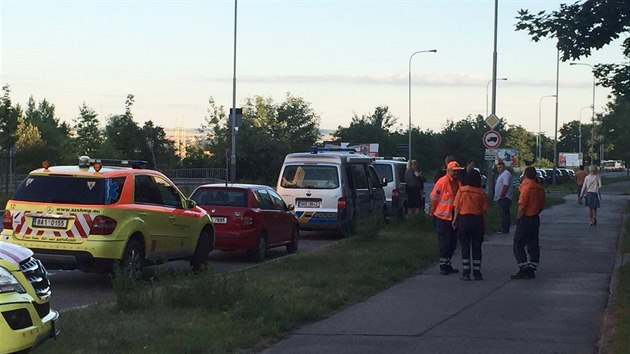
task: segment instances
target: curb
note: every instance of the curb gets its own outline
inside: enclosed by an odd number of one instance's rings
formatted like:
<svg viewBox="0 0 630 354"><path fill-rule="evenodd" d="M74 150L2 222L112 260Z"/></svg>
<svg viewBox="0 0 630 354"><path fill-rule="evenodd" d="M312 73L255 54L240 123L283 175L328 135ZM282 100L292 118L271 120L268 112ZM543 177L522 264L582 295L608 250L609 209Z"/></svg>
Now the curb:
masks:
<svg viewBox="0 0 630 354"><path fill-rule="evenodd" d="M622 218L621 230L618 236L617 248L617 252L613 266L609 288L609 294L607 303L602 316L602 321L599 335L599 339L597 343L598 350L597 351L598 354L608 354L610 345L613 341L615 332L613 330L615 322L614 316L614 312L617 306L619 295L619 291L618 287L619 281L619 269L626 263L626 259L630 259L630 253L627 258L623 252L622 245L626 222L630 221L629 214L625 212Z"/></svg>

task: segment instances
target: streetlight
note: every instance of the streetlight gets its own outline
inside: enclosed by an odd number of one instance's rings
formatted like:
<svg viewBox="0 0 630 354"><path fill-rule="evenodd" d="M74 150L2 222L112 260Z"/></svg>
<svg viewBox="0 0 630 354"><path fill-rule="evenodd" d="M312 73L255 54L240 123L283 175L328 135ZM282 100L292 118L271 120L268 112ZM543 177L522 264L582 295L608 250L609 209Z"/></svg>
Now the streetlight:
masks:
<svg viewBox="0 0 630 354"><path fill-rule="evenodd" d="M585 109L591 108L591 106L585 106L580 109L580 113L579 118L580 119L579 123L579 140L578 147L579 147L578 151L581 155L582 151L582 111Z"/></svg>
<svg viewBox="0 0 630 354"><path fill-rule="evenodd" d="M489 84L493 82L493 80L489 80L487 84L486 95L486 119L488 116L488 98ZM499 80L505 81L509 79L505 78L499 78L495 79L498 81Z"/></svg>
<svg viewBox="0 0 630 354"><path fill-rule="evenodd" d="M594 73L595 69L594 68L591 64L583 63L572 63L574 62L568 64L572 66L577 65L587 66L591 68L593 74L592 97L592 121L591 142L591 146L589 150L590 159L591 158L593 158L594 144L595 116L595 96L596 78Z"/></svg>
<svg viewBox="0 0 630 354"><path fill-rule="evenodd" d="M540 163L541 159L541 147L542 143L541 138L541 104L543 99L549 97L556 97L556 95L545 95L547 96L542 96L539 100L539 123L538 128L537 141L538 163Z"/></svg>
<svg viewBox="0 0 630 354"><path fill-rule="evenodd" d="M411 158L411 117L412 116L411 109L411 91L412 87L411 82L412 84L411 67L411 61L414 55L418 54L419 53L429 53L429 52L433 53L437 52L436 48L431 50L427 50L417 51L411 54L410 58L409 59L409 77L408 75L409 81L409 95L408 102L409 106L408 111L409 115L408 130L408 159L410 162Z"/></svg>
<svg viewBox="0 0 630 354"><path fill-rule="evenodd" d="M231 146L230 167L231 165L230 174L230 181L235 184L236 180L236 134L237 130L236 125L236 60L237 38L237 0L235 0L234 5L234 38L233 61L233 79L232 102L231 123Z"/></svg>

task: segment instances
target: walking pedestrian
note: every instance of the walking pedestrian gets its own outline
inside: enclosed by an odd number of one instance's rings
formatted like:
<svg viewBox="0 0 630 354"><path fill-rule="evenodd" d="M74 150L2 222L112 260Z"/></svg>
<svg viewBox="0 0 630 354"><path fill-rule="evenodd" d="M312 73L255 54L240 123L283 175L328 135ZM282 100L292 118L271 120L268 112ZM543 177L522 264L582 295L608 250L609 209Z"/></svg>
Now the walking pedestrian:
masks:
<svg viewBox="0 0 630 354"><path fill-rule="evenodd" d="M525 169L523 182L519 188L520 194L518 202L517 219L516 231L513 242L513 250L519 269L517 273L511 276L511 279L530 279L535 278L535 272L538 267L540 258L539 235L539 230L540 224L539 213L543 210L545 201L545 193L544 189L537 180L536 175L536 169L530 166Z"/></svg>
<svg viewBox="0 0 630 354"><path fill-rule="evenodd" d="M506 168L504 162L500 161L496 166L497 170L499 174L496 181L494 199L498 204L500 209L501 223L500 229L496 232L499 234L509 234L510 228L511 215L510 210L512 201L513 189L513 182L512 174Z"/></svg>
<svg viewBox="0 0 630 354"><path fill-rule="evenodd" d="M585 177L587 176L587 172L584 169L584 165L580 165L578 170L575 175L575 178L577 187L577 191L578 203L582 205L582 199L581 195L582 189L584 182Z"/></svg>
<svg viewBox="0 0 630 354"><path fill-rule="evenodd" d="M453 202L461 183L458 179L459 170L463 170L456 161L452 161L447 164L446 174L436 182L431 193L431 202L430 215L434 217L435 224L435 228L438 238L439 246L440 268L440 274L445 275L458 272L458 270L453 268L451 264L451 259L454 251L457 245L457 236L452 224L453 216Z"/></svg>
<svg viewBox="0 0 630 354"><path fill-rule="evenodd" d="M422 205L422 200L421 195L425 179L421 174L418 168L418 164L416 160L410 160L408 163L407 169L405 173L405 177L407 200L408 217L419 215L419 211L424 209L424 205Z"/></svg>
<svg viewBox="0 0 630 354"><path fill-rule="evenodd" d="M585 199L584 203L589 209L589 215L590 221L589 226L597 225L597 210L600 206L601 193L600 192L602 185L601 179L598 173L598 167L592 164L589 168L589 174L585 177L580 197Z"/></svg>
<svg viewBox="0 0 630 354"><path fill-rule="evenodd" d="M482 251L481 249L486 221L486 213L488 206L486 195L481 186L481 176L479 172L474 170L467 172L466 178L462 182L462 186L458 191L454 201L454 215L452 223L453 227L457 230L457 235L461 246L462 270L461 280L467 281L471 280L470 276L471 270L471 246L472 248L472 271L474 280L483 280L481 272Z"/></svg>

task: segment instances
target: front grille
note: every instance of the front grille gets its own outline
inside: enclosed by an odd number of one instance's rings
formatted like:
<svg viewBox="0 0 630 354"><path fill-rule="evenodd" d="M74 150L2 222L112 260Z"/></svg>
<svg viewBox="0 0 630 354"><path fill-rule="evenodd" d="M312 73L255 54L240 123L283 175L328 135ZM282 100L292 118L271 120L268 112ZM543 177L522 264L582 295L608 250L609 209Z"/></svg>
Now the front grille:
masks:
<svg viewBox="0 0 630 354"><path fill-rule="evenodd" d="M41 261L40 261L32 257L20 263L20 267L23 273L33 287L36 293L40 299L47 299L50 295L50 283L48 278L48 274Z"/></svg>

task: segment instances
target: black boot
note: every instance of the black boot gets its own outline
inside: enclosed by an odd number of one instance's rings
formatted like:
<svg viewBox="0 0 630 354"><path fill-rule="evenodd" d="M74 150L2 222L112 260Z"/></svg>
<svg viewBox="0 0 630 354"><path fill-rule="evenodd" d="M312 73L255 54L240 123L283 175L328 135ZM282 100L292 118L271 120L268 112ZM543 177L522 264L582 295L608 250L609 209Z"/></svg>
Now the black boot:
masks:
<svg viewBox="0 0 630 354"><path fill-rule="evenodd" d="M532 278L532 274L528 269L524 267L525 268L520 268L518 272L510 277L512 278L510 279L530 279Z"/></svg>
<svg viewBox="0 0 630 354"><path fill-rule="evenodd" d="M478 281L483 280L483 278L481 272L479 270L475 270L474 272L473 270L473 274L474 280Z"/></svg>

